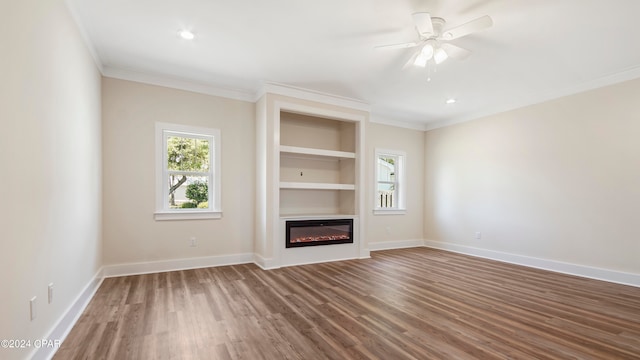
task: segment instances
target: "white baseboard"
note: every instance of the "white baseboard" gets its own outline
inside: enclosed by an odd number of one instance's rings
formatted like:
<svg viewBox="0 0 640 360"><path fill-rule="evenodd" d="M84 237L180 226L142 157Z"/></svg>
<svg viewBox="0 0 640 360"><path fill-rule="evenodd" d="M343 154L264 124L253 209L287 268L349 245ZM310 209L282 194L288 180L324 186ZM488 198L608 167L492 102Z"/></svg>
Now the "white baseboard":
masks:
<svg viewBox="0 0 640 360"><path fill-rule="evenodd" d="M158 261L120 264L104 266L104 277L113 277L153 273L182 270L210 267L232 265L250 263L254 262L254 253L238 254L191 258Z"/></svg>
<svg viewBox="0 0 640 360"><path fill-rule="evenodd" d="M636 274L616 271L593 267L562 262L502 252L443 242L430 240L424 240L424 246L432 248L450 251L509 263L562 273L588 278L606 281L631 286L640 287L640 274Z"/></svg>
<svg viewBox="0 0 640 360"><path fill-rule="evenodd" d="M273 258L264 258L258 254L246 253L241 254L204 257L161 261L112 265L106 266L100 269L61 317L53 328L45 338L64 340L81 315L99 287L105 277L111 277L181 270L208 267L253 263L265 270L279 268L275 264ZM361 252L361 258L369 257L364 255L371 251L418 247L423 246L443 250L546 270L632 286L640 287L640 275L550 260L443 242L428 240L406 240L370 243L368 249ZM41 347L33 352L31 359L51 359L58 348Z"/></svg>
<svg viewBox="0 0 640 360"><path fill-rule="evenodd" d="M53 328L45 338L63 341L76 323L93 297L105 277L112 277L181 270L217 266L232 265L248 263L254 262L254 256L251 252L246 254L241 254L217 256L193 258L150 262L124 264L105 266L99 270L61 317ZM31 360L47 360L52 358L55 354L57 347L45 347L43 346L34 351L31 355Z"/></svg>
<svg viewBox="0 0 640 360"><path fill-rule="evenodd" d="M276 264L275 260L272 258L265 258L260 255L256 254L253 254L253 262L259 267L263 270L267 270L276 269L280 267L280 266Z"/></svg>
<svg viewBox="0 0 640 360"><path fill-rule="evenodd" d="M103 281L102 267L94 276L60 318L49 333L43 338L47 339L64 341L67 336L80 317L98 289ZM34 351L29 359L36 360L42 359L47 360L53 358L58 347L43 346Z"/></svg>
<svg viewBox="0 0 640 360"><path fill-rule="evenodd" d="M424 246L424 241L421 239L412 239L408 240L389 241L381 242L376 242L367 244L369 251L373 251L386 250L406 248L416 247L420 247Z"/></svg>
<svg viewBox="0 0 640 360"><path fill-rule="evenodd" d="M329 259L311 260L296 262L282 264L281 267L287 267L300 266L317 264L328 263L336 262L341 261L346 261L358 259L357 257L345 257L343 258Z"/></svg>
<svg viewBox="0 0 640 360"><path fill-rule="evenodd" d="M284 265L282 264L277 264L274 258L265 258L257 254L254 254L254 263L263 270L271 270L280 268L283 266L292 266L305 265L326 262L328 262L324 260L320 261L310 261L298 263L294 264L295 265L289 264ZM360 256L356 259L365 259L370 258L370 254L368 250L360 251ZM330 261L338 261L351 260L356 258L346 258L342 259L328 260Z"/></svg>

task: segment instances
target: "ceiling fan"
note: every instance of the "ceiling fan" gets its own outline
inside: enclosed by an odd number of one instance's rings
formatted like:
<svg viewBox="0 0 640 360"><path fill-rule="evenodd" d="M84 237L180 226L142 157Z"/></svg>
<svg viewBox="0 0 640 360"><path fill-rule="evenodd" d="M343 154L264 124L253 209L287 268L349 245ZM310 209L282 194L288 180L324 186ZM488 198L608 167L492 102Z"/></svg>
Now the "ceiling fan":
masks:
<svg viewBox="0 0 640 360"><path fill-rule="evenodd" d="M471 53L469 50L459 47L448 42L490 27L493 25L492 18L486 15L470 21L461 25L446 29L446 22L443 18L437 17L433 17L428 13L422 11L412 14L416 29L419 37L418 41L396 44L378 46L375 48L394 49L400 49L418 47L419 49L413 55L406 64L404 68L411 65L425 67L431 59L435 64L440 64L450 57L459 60L465 60Z"/></svg>

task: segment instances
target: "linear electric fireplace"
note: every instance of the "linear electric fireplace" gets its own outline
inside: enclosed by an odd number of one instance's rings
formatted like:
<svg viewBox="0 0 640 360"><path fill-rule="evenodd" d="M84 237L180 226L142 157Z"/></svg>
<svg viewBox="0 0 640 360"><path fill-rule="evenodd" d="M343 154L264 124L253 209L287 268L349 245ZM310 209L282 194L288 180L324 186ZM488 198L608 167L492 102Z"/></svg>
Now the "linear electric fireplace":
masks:
<svg viewBox="0 0 640 360"><path fill-rule="evenodd" d="M353 243L353 219L328 219L326 220L290 220L286 221L286 248L322 245L342 244L347 243Z"/></svg>

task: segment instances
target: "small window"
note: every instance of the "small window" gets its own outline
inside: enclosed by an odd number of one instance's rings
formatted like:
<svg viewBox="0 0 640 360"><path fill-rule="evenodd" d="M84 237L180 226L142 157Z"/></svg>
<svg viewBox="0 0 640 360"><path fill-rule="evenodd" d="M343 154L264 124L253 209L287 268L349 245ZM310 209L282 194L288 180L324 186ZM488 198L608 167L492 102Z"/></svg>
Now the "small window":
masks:
<svg viewBox="0 0 640 360"><path fill-rule="evenodd" d="M376 171L376 182L375 187L374 210L374 214L396 214L405 212L405 198L406 194L405 183L405 171L406 154L400 151L380 149L376 149L375 155L376 163L375 167Z"/></svg>
<svg viewBox="0 0 640 360"><path fill-rule="evenodd" d="M221 217L220 198L220 132L216 129L202 128L162 123L156 123L156 220L209 219Z"/></svg>

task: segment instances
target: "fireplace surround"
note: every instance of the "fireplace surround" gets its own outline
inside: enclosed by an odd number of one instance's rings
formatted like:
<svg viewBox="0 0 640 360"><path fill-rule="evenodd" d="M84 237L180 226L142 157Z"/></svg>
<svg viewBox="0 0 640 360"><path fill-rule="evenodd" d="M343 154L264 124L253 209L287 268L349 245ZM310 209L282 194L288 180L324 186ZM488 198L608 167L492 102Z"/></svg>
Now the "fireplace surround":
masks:
<svg viewBox="0 0 640 360"><path fill-rule="evenodd" d="M350 243L354 243L353 228L353 219L320 219L318 220L290 220L286 221L285 247L289 248L311 246L341 244Z"/></svg>

